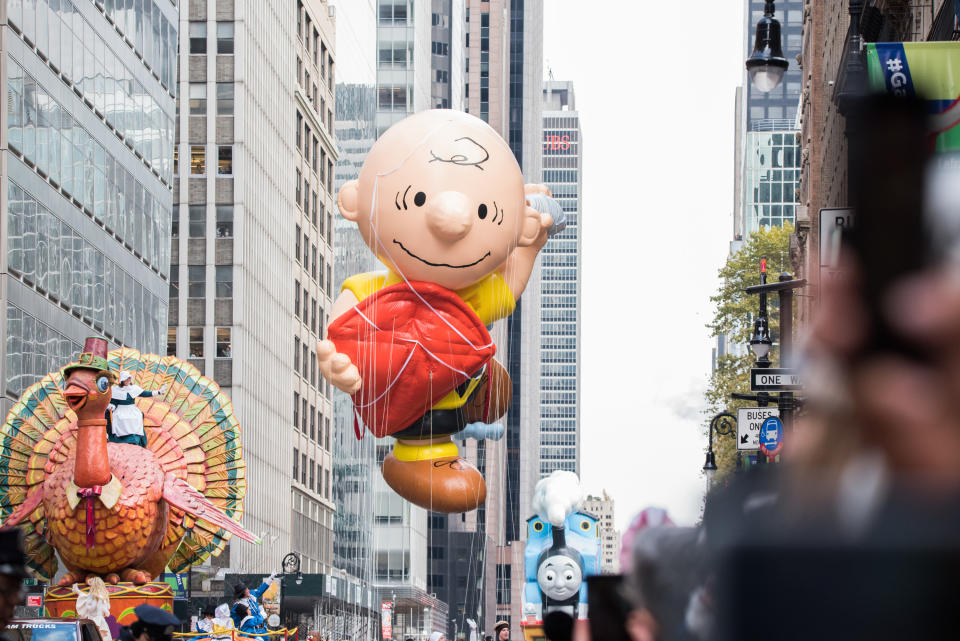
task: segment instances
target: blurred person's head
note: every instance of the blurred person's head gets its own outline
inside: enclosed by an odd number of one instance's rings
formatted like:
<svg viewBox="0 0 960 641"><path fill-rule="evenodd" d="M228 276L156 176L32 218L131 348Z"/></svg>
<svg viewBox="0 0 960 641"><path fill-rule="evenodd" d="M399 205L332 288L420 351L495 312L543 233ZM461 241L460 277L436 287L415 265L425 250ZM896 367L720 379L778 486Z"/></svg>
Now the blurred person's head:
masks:
<svg viewBox="0 0 960 641"><path fill-rule="evenodd" d="M634 601L634 609L641 611L628 616L627 627L632 638L640 639L655 633L657 639L667 640L681 637L690 632L686 624L687 615L695 594L703 582L705 560L698 529L686 527L658 527L644 530L634 539L632 565L628 568L627 585Z"/></svg>
<svg viewBox="0 0 960 641"><path fill-rule="evenodd" d="M22 580L28 576L25 565L26 561L22 546L20 530L14 528L6 530L0 530L0 631L6 628L13 616L15 607L23 600Z"/></svg>
<svg viewBox="0 0 960 641"><path fill-rule="evenodd" d="M504 621L500 621L495 624L495 629L497 641L509 641L510 637L510 626L508 622Z"/></svg>

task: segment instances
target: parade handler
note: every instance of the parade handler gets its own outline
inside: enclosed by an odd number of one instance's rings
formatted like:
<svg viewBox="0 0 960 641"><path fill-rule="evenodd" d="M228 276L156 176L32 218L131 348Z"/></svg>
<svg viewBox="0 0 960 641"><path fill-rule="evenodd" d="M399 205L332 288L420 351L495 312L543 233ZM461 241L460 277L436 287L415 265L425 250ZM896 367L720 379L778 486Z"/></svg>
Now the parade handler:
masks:
<svg viewBox="0 0 960 641"><path fill-rule="evenodd" d="M485 482L477 469L459 456L450 436L466 427L463 409L477 390L484 372L501 367L492 360L495 347L486 326L513 313L554 219L529 206L527 194L550 194L544 185L524 185L521 171L508 145L488 124L469 114L447 110L431 110L415 114L394 125L380 137L367 156L358 179L345 183L337 195L340 214L357 224L364 241L388 270L347 277L333 308L326 338L317 345L320 372L336 387L352 395L357 415L376 437L393 436L398 440L381 467L385 480L397 493L414 503L440 512L461 512L475 508L485 500Z"/></svg>

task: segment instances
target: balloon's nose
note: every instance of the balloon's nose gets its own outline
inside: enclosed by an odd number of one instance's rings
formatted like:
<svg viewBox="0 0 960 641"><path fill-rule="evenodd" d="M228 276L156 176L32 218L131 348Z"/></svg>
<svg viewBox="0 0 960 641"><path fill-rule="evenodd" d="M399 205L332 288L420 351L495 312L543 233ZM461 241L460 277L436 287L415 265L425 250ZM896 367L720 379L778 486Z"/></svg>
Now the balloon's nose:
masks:
<svg viewBox="0 0 960 641"><path fill-rule="evenodd" d="M469 200L464 194L454 191L447 191L434 195L428 203L426 219L429 230L439 239L451 243L461 239L469 233L472 223L472 214Z"/></svg>

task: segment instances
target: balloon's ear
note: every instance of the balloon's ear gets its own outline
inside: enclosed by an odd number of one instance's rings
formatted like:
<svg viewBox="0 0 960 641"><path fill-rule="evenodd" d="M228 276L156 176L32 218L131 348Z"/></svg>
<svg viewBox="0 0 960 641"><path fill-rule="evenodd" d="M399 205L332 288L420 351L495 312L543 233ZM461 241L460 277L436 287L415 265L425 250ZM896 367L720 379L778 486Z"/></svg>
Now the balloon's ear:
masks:
<svg viewBox="0 0 960 641"><path fill-rule="evenodd" d="M358 199L359 201L359 181L354 179L347 182L342 186L338 193L338 207L341 214L345 219L355 222L358 220L359 216Z"/></svg>
<svg viewBox="0 0 960 641"><path fill-rule="evenodd" d="M521 226L521 233L518 242L518 246L525 247L532 245L539 235L541 230L541 215L539 211L525 204Z"/></svg>

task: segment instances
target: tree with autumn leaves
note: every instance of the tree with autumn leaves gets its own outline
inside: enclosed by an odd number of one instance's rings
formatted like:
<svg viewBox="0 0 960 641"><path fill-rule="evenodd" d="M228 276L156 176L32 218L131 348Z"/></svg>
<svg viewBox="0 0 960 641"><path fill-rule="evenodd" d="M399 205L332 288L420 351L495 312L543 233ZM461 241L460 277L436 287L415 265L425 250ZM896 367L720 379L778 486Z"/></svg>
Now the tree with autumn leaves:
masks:
<svg viewBox="0 0 960 641"><path fill-rule="evenodd" d="M775 282L781 273L790 270L789 242L793 227L787 224L783 227L772 227L754 232L739 250L729 256L725 264L719 271L720 287L711 300L715 307L712 320L708 325L714 336L724 336L727 347L726 354L717 357L706 394L705 428L709 429L709 420L718 413L726 411L736 414L738 408L756 405L752 401L734 400L729 395L734 392L750 393L749 371L756 360L748 345L753 331L753 323L759 311L759 296L745 294L745 288L760 284L760 257L767 257L767 282ZM716 477L720 479L734 469L736 462L736 445L733 438L714 435L714 447L718 468ZM774 341L769 357L775 367L779 362L779 337L780 313L778 296L768 294L767 301L770 334Z"/></svg>

